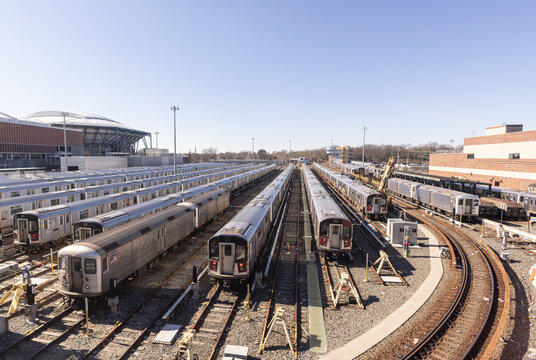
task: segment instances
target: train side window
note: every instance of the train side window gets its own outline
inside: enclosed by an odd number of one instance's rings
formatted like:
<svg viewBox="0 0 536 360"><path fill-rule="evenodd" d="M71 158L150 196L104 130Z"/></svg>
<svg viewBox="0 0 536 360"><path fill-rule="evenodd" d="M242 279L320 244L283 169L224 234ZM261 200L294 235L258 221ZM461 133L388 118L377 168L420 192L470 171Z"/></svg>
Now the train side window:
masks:
<svg viewBox="0 0 536 360"><path fill-rule="evenodd" d="M61 225L63 225L64 221L63 215L62 217L60 214L59 219L60 226Z"/></svg>
<svg viewBox="0 0 536 360"><path fill-rule="evenodd" d="M459 199L458 201L458 205L463 205L463 199Z"/></svg>
<svg viewBox="0 0 536 360"><path fill-rule="evenodd" d="M43 227L44 229L48 229L48 220L43 220Z"/></svg>
<svg viewBox="0 0 536 360"><path fill-rule="evenodd" d="M84 259L84 263L85 271L86 274L96 274L96 259Z"/></svg>
<svg viewBox="0 0 536 360"><path fill-rule="evenodd" d="M104 272L108 271L108 257L106 256L105 255L102 259L102 272Z"/></svg>
<svg viewBox="0 0 536 360"><path fill-rule="evenodd" d="M65 223L68 224L70 223L70 214L66 214L65 217Z"/></svg>
<svg viewBox="0 0 536 360"><path fill-rule="evenodd" d="M18 197L20 196L20 192L16 191L15 192L11 192L10 197Z"/></svg>
<svg viewBox="0 0 536 360"><path fill-rule="evenodd" d="M79 219L81 219L88 218L89 216L89 210L87 209L83 210L82 209L79 213Z"/></svg>
<svg viewBox="0 0 536 360"><path fill-rule="evenodd" d="M59 205L59 199L51 199L50 203L52 207L53 206Z"/></svg>
<svg viewBox="0 0 536 360"><path fill-rule="evenodd" d="M113 202L115 203L111 203L110 208L111 206L111 210L117 210L118 206L117 202Z"/></svg>

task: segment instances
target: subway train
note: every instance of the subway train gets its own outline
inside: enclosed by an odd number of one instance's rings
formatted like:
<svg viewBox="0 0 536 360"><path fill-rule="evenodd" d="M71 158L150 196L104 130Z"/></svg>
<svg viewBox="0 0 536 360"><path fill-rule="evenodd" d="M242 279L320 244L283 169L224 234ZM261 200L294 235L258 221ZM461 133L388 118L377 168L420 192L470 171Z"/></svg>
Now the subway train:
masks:
<svg viewBox="0 0 536 360"><path fill-rule="evenodd" d="M167 167L162 168L134 170L129 168L103 174L97 173L93 175L85 173L77 175L70 174L56 178L54 173L46 173L53 174L43 179L25 181L24 179L0 185L0 200L30 195L41 194L55 191L55 192L102 185L154 178L154 177L173 176L174 172L173 168ZM183 165L177 169L177 176L182 174L194 172L207 171L213 169L229 167L231 164L193 164L189 166Z"/></svg>
<svg viewBox="0 0 536 360"><path fill-rule="evenodd" d="M475 195L433 186L397 178L390 178L388 182L388 190L392 193L406 198L425 206L444 213L451 216L454 215L463 218L471 219L479 215L479 197Z"/></svg>
<svg viewBox="0 0 536 360"><path fill-rule="evenodd" d="M295 166L291 164L270 184L262 191L213 236L208 240L209 254L209 275L215 279L232 280L243 280L248 278L254 271L260 260L260 256L267 241L270 229L290 183Z"/></svg>
<svg viewBox="0 0 536 360"><path fill-rule="evenodd" d="M129 224L95 236L90 239L64 247L58 253L59 264L58 268L59 290L62 295L75 298L80 297L96 298L109 291L112 278L118 283L133 275L137 275L141 269L162 255L165 251L170 250L195 230L214 218L229 206L229 192L217 190L212 192L194 199L190 202L178 204L156 213L133 221Z"/></svg>
<svg viewBox="0 0 536 360"><path fill-rule="evenodd" d="M350 252L352 249L352 224L348 218L340 208L307 165L302 164L302 172L309 205L317 249L322 251L331 252Z"/></svg>
<svg viewBox="0 0 536 360"><path fill-rule="evenodd" d="M167 175L123 182L113 182L99 185L49 192L41 190L41 192L34 194L8 198L0 200L0 229L10 229L13 225L13 215L25 211L34 210L42 208L64 204L71 202L99 197L117 193L142 189L150 189L148 190L140 190L139 194L149 193L158 185L163 185L163 188L168 188L166 184L175 183L182 180L182 184L187 184L186 179L191 179L206 175L208 178L217 173L220 174L226 171L235 172L233 171L246 168L242 165L226 168L215 168L193 172L187 172L175 175Z"/></svg>
<svg viewBox="0 0 536 360"><path fill-rule="evenodd" d="M358 209L363 216L372 217L378 217L385 216L387 212L387 199L386 195L370 188L357 181L350 179L346 176L337 173L316 163L313 165L315 170L320 176L333 185L341 192L342 192L354 207Z"/></svg>
<svg viewBox="0 0 536 360"><path fill-rule="evenodd" d="M72 237L73 233L73 224L85 219L108 213L160 197L206 184L227 175L232 175L236 170L230 170L219 173L200 176L171 183L158 185L154 187L105 196L71 203L22 212L15 214L13 219L15 245L21 247L26 245L29 240L32 247L41 247L47 244L51 244L59 240ZM228 186L235 184L241 186L254 180L273 170L274 164L258 169L232 176L233 181ZM182 197L176 198L175 203L182 202ZM238 171L249 170L248 167ZM225 180L222 184L229 184Z"/></svg>

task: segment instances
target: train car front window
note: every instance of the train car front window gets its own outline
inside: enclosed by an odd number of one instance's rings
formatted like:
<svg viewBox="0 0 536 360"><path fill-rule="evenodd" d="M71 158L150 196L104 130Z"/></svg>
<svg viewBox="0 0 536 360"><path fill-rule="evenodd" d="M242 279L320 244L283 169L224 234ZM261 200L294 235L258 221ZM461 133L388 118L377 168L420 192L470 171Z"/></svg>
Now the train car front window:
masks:
<svg viewBox="0 0 536 360"><path fill-rule="evenodd" d="M346 239L350 238L351 234L351 227L346 226L344 227L343 228L343 238Z"/></svg>
<svg viewBox="0 0 536 360"><path fill-rule="evenodd" d="M218 242L213 240L214 241L210 241L209 246L209 257L212 258L218 258L219 254L219 251Z"/></svg>
<svg viewBox="0 0 536 360"><path fill-rule="evenodd" d="M236 260L242 260L246 258L246 246L244 245L238 245L238 243L235 247L235 254Z"/></svg>
<svg viewBox="0 0 536 360"><path fill-rule="evenodd" d="M325 237L329 236L328 235L328 224L324 223L322 223L320 227L320 236Z"/></svg>
<svg viewBox="0 0 536 360"><path fill-rule="evenodd" d="M96 274L96 260L94 259L86 259L84 260L85 272L87 274Z"/></svg>
<svg viewBox="0 0 536 360"><path fill-rule="evenodd" d="M38 230L38 222L35 220L30 220L29 223L29 232L37 232Z"/></svg>

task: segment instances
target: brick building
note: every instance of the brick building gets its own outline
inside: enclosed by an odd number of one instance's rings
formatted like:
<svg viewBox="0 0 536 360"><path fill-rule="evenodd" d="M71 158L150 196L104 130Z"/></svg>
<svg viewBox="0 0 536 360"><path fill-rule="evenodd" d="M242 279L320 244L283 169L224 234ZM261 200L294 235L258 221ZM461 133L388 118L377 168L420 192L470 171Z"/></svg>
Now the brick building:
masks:
<svg viewBox="0 0 536 360"><path fill-rule="evenodd" d="M342 147L335 146L331 146L326 148L326 153L327 153L329 157L329 161L331 162L335 161L345 163L350 163L353 159L353 152L351 148L347 145Z"/></svg>
<svg viewBox="0 0 536 360"><path fill-rule="evenodd" d="M527 190L529 184L536 182L536 130L523 131L523 125L503 125L487 128L485 136L471 137L464 139L463 153L441 154L430 154L429 170L430 174L450 177L455 176L483 182L489 182L494 186L498 186L523 190Z"/></svg>

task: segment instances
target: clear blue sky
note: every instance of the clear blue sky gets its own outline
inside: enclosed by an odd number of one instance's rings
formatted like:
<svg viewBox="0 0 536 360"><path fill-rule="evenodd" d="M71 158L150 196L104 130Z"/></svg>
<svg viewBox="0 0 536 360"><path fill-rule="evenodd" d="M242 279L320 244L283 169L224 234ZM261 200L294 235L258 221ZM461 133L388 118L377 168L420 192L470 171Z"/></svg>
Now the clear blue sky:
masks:
<svg viewBox="0 0 536 360"><path fill-rule="evenodd" d="M184 151L214 147L221 151L251 150L251 137L255 137L255 147L270 151L288 148L288 139L292 139L293 149L307 149L329 145L331 137L336 144L357 146L362 143L362 126L367 125L367 143L386 144L422 144L430 141L462 143L465 136L483 135L485 127L507 123L523 123L526 129L536 129L536 1L272 1L21 1L2 1L0 8L0 111L20 117L41 110L62 110L98 113L143 130L160 133L159 147L173 147L171 105L179 105L179 150Z"/></svg>

